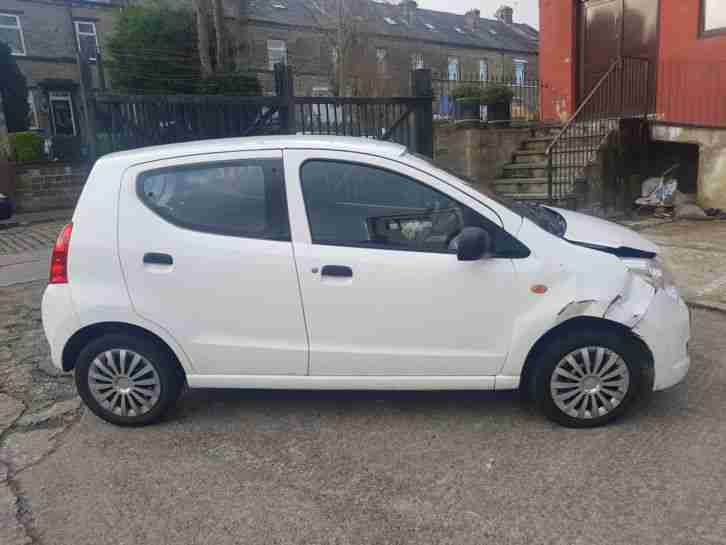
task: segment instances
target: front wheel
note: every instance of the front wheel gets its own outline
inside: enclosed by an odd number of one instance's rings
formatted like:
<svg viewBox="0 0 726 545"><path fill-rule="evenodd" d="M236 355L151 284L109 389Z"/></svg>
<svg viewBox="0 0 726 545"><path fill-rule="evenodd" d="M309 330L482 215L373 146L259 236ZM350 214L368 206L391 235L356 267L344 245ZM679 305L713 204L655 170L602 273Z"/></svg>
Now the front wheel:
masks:
<svg viewBox="0 0 726 545"><path fill-rule="evenodd" d="M79 355L75 371L75 378L78 391L85 404L100 418L119 426L142 426L157 422L175 404L181 391L182 382L176 370L175 362L169 360L169 354L150 339L123 334L107 334L91 342Z"/></svg>
<svg viewBox="0 0 726 545"><path fill-rule="evenodd" d="M621 416L638 399L646 395L649 383L647 355L633 340L615 332L601 331L576 332L556 341L546 348L538 360L532 386L535 399L542 410L551 420L568 427L583 428L602 426Z"/></svg>

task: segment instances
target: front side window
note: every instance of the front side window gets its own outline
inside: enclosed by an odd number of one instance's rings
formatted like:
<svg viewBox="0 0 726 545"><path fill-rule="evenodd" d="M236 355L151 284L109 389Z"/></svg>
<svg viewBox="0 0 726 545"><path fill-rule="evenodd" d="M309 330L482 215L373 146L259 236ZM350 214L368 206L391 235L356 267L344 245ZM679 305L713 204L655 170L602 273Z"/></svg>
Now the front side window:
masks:
<svg viewBox="0 0 726 545"><path fill-rule="evenodd" d="M276 64L287 64L287 55L286 42L281 40L268 40L267 44L268 46L268 51L269 69L274 70Z"/></svg>
<svg viewBox="0 0 726 545"><path fill-rule="evenodd" d="M271 240L290 241L290 231L285 197L282 161L278 159L259 159L227 163L220 163L169 168L151 171L140 176L137 185L137 194L148 207L170 223L193 230L224 235Z"/></svg>
<svg viewBox="0 0 726 545"><path fill-rule="evenodd" d="M702 0L702 12L701 17L702 21L701 28L702 32L706 34L711 33L722 33L726 32L726 4L721 0Z"/></svg>
<svg viewBox="0 0 726 545"><path fill-rule="evenodd" d="M79 50L83 59L90 61L96 61L97 59L99 49L95 23L91 22L75 21L76 34Z"/></svg>
<svg viewBox="0 0 726 545"><path fill-rule="evenodd" d="M75 136L77 131L71 95L69 92L51 92L49 97L50 99L50 104L53 130L55 135L70 136Z"/></svg>
<svg viewBox="0 0 726 545"><path fill-rule="evenodd" d="M0 13L0 42L4 42L10 47L12 54L21 56L26 55L26 51L23 32L19 16L12 14Z"/></svg>
<svg viewBox="0 0 726 545"><path fill-rule="evenodd" d="M381 168L355 163L324 160L312 160L305 163L301 170L302 189L314 244L436 253L456 253L453 241L463 228L471 226L482 227L490 233L497 248L503 247L500 238L509 236L488 220L467 207L429 186L397 173Z"/></svg>

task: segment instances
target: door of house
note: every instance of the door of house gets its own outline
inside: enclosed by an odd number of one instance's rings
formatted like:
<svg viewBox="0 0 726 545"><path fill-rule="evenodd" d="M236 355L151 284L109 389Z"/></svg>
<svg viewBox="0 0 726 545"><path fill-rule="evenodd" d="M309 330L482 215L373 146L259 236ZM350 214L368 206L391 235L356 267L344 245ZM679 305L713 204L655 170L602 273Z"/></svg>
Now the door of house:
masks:
<svg viewBox="0 0 726 545"><path fill-rule="evenodd" d="M584 99L618 58L623 57L636 59L629 67L629 73L642 69L643 64L638 64L637 60L650 60L650 74L646 75L650 90L654 89L655 83L658 48L658 26L659 0L579 0L580 35L579 40L579 73L578 102ZM631 74L627 77L638 79L640 74Z"/></svg>
<svg viewBox="0 0 726 545"><path fill-rule="evenodd" d="M579 101L583 100L621 54L622 38L622 14L623 0L583 0L581 6L580 63L580 74Z"/></svg>

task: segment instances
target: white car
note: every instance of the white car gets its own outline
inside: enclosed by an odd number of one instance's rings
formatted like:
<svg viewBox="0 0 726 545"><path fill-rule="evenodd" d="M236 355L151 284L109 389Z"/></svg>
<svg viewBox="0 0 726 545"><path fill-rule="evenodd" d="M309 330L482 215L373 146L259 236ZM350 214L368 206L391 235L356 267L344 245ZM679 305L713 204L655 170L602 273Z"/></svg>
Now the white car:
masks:
<svg viewBox="0 0 726 545"><path fill-rule="evenodd" d="M355 138L290 136L218 140L148 148L108 155L95 164L70 224L63 229L52 255L50 281L43 298L43 321L55 367L74 372L79 393L91 411L118 425L144 425L158 420L176 401L183 387L204 388L378 390L524 390L549 417L566 426L593 427L613 420L645 393L670 387L684 379L689 366L689 312L651 242L620 226L566 210L505 202L395 144Z"/></svg>

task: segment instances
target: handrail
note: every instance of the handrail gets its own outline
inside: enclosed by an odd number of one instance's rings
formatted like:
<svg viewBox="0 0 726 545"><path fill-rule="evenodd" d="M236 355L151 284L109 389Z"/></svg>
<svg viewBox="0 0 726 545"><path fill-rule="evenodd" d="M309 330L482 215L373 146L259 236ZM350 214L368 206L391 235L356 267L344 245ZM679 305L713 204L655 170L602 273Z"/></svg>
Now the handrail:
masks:
<svg viewBox="0 0 726 545"><path fill-rule="evenodd" d="M601 88L612 73L622 62L622 58L618 58L611 66L607 72L606 72L587 96L576 111L562 129L555 137L552 143L548 147L546 151L546 155L550 155L551 151L560 140L564 134L571 126L575 121L579 115L590 102L598 90Z"/></svg>

